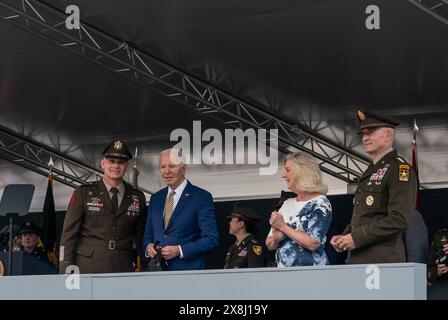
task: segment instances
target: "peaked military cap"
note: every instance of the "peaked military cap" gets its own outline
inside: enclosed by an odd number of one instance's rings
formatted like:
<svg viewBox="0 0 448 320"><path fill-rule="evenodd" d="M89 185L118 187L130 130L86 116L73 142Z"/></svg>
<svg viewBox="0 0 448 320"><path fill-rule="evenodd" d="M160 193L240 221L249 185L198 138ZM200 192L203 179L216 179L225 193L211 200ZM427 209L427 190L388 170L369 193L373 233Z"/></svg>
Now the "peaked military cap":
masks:
<svg viewBox="0 0 448 320"><path fill-rule="evenodd" d="M102 155L106 158L114 158L128 161L128 160L132 159L132 155L131 153L124 142L119 140L115 140L109 144L103 152Z"/></svg>
<svg viewBox="0 0 448 320"><path fill-rule="evenodd" d="M26 221L21 227L20 233L21 235L26 234L34 234L39 236L41 234L41 230L34 222L30 221Z"/></svg>
<svg viewBox="0 0 448 320"><path fill-rule="evenodd" d="M255 223L261 220L261 219L257 213L253 210L247 207L240 206L239 204L235 204L233 211L231 215L230 215L226 217L229 218L237 217L247 221Z"/></svg>
<svg viewBox="0 0 448 320"><path fill-rule="evenodd" d="M394 120L385 118L386 117L379 116L370 112L366 111L362 111L360 110L358 111L357 112L357 116L360 123L360 130L357 132L361 133L362 129L368 128L383 127L387 127L394 128L400 124Z"/></svg>

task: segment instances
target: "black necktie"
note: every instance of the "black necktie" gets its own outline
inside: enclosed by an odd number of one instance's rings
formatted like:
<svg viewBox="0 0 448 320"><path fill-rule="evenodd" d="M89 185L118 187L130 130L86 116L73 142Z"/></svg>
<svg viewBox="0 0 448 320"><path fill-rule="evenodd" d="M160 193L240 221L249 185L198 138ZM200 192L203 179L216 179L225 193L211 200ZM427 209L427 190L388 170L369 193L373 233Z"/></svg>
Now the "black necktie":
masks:
<svg viewBox="0 0 448 320"><path fill-rule="evenodd" d="M113 187L110 190L110 191L113 195L111 199L112 203L113 212L116 213L118 210L118 197L117 195L119 191L117 188Z"/></svg>

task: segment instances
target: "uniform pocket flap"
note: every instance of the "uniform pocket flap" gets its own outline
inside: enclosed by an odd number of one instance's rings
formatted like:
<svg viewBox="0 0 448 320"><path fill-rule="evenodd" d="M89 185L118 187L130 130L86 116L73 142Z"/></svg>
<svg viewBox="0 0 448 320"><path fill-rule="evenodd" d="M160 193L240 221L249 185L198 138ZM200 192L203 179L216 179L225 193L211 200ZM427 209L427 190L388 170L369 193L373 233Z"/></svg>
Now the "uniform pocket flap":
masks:
<svg viewBox="0 0 448 320"><path fill-rule="evenodd" d="M77 251L75 252L79 255L87 257L91 257L93 255L94 249L95 248L91 247L81 246L83 247L78 247Z"/></svg>
<svg viewBox="0 0 448 320"><path fill-rule="evenodd" d="M382 192L383 188L384 190L384 185L382 184L378 185L374 184L366 187L366 192L374 192L372 193Z"/></svg>

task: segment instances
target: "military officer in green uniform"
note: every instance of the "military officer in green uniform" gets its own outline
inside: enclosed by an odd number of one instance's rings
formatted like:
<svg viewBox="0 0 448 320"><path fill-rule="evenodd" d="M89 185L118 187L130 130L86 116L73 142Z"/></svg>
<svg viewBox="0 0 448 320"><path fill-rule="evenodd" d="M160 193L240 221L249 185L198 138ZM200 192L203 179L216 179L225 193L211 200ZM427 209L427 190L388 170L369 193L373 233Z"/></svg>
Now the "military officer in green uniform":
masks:
<svg viewBox="0 0 448 320"><path fill-rule="evenodd" d="M444 228L435 233L432 241L431 248L430 259L428 267L428 274L429 282L433 284L437 282L446 281L448 280L448 228Z"/></svg>
<svg viewBox="0 0 448 320"><path fill-rule="evenodd" d="M33 221L27 221L22 225L20 233L21 243L20 251L24 251L41 260L50 263L47 253L44 248L38 246L39 240L40 240L41 230Z"/></svg>
<svg viewBox="0 0 448 320"><path fill-rule="evenodd" d="M350 251L348 263L356 264L379 263L391 263L406 262L405 245L403 239L403 233L409 226L412 216L415 211L416 198L418 183L416 175L412 168L393 148L395 129L397 122L363 111L358 111L357 115L359 119L364 150L368 153L372 161L359 180L353 202L354 206L351 222L345 229L341 235L334 236L330 242L337 251Z"/></svg>
<svg viewBox="0 0 448 320"><path fill-rule="evenodd" d="M73 194L66 212L60 246L60 272L65 273L71 270L66 268L71 265L76 265L81 273L100 273L129 272L133 271L133 250L136 245L139 252L143 256L142 240L146 219L146 200L142 192L122 180L129 166L129 160L133 157L126 146L122 141L118 140L112 142L102 153L101 167L104 172L102 180L78 187Z"/></svg>
<svg viewBox="0 0 448 320"><path fill-rule="evenodd" d="M235 205L232 214L227 218L230 218L229 227L229 233L235 237L236 241L229 249L226 255L224 269L236 268L245 268L266 267L266 261L265 254L261 243L253 237L256 232L256 223L262 219L250 208Z"/></svg>

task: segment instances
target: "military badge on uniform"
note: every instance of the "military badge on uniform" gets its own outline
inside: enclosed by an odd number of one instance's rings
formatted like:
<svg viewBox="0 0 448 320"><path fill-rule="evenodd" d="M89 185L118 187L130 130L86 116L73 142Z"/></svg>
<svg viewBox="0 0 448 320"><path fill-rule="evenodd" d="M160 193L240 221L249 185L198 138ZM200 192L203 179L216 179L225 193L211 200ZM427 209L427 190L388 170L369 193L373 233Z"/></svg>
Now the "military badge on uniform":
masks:
<svg viewBox="0 0 448 320"><path fill-rule="evenodd" d="M87 202L87 206L98 207L103 207L104 205L102 201L98 198L96 197L94 197L90 199L90 202Z"/></svg>
<svg viewBox="0 0 448 320"><path fill-rule="evenodd" d="M406 164L403 164L399 166L399 181L405 182L409 182L409 176L410 166Z"/></svg>
<svg viewBox="0 0 448 320"><path fill-rule="evenodd" d="M92 197L89 202L86 203L87 206L89 211L98 212L99 212L104 205L102 201L98 198L96 197Z"/></svg>
<svg viewBox="0 0 448 320"><path fill-rule="evenodd" d="M121 150L123 148L123 144L122 142L118 140L119 141L114 142L114 149L117 150Z"/></svg>
<svg viewBox="0 0 448 320"><path fill-rule="evenodd" d="M376 185L380 185L384 177L388 170L387 166L383 168L378 170L372 174L368 182L368 185L371 185L373 181Z"/></svg>
<svg viewBox="0 0 448 320"><path fill-rule="evenodd" d="M138 216L140 212L140 204L139 199L137 195L131 195L131 203L129 207L128 206L127 215L130 216Z"/></svg>
<svg viewBox="0 0 448 320"><path fill-rule="evenodd" d="M374 202L374 197L370 195L366 198L366 202L367 206L372 206Z"/></svg>
<svg viewBox="0 0 448 320"><path fill-rule="evenodd" d="M256 255L260 255L262 252L262 247L260 246L253 246L253 250Z"/></svg>
<svg viewBox="0 0 448 320"><path fill-rule="evenodd" d="M240 257L245 257L247 254L247 249L245 248L239 252L238 255Z"/></svg>

